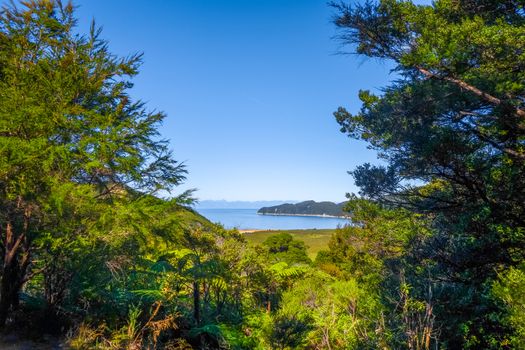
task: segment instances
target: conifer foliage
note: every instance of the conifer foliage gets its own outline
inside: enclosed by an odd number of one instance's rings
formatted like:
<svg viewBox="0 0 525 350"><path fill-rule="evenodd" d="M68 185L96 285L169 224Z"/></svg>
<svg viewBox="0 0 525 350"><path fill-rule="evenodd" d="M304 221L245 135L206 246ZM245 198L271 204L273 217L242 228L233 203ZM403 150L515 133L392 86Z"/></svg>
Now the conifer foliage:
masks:
<svg viewBox="0 0 525 350"><path fill-rule="evenodd" d="M357 4L336 3L334 21L344 45L360 55L394 61L397 79L379 94L361 91L362 109L354 115L341 107L334 113L345 134L366 141L379 152L386 166L363 164L352 172L361 193L349 196L345 210L352 218L351 225L336 229L327 247L312 258L305 243L284 232L269 237L261 245L249 245L244 234L211 223L189 207L192 192L171 195L187 174L184 166L173 159L166 141L157 132L165 114L153 112L130 96L131 80L138 72L142 55L114 56L94 23L87 35L77 34L74 5L56 0L29 0L4 6L0 13L0 347L3 333L16 331L22 337L53 333L71 349L497 349L524 348L525 324L525 118L525 10L523 1L436 0L431 6L417 6L409 1L384 0Z"/></svg>
<svg viewBox="0 0 525 350"><path fill-rule="evenodd" d="M357 54L393 62L398 79L377 95L361 90L362 109L354 115L341 106L335 114L343 132L354 138L365 140L381 155L387 165L376 167L366 164L357 168L353 173L362 195L385 204L406 208L432 218L431 227L436 232L421 246L420 261L428 259L436 264L432 272L436 285L443 290L438 303L444 310L437 318L443 324L442 337L451 348L469 347L484 348L498 347L517 339L499 316L507 313L516 314L515 308L504 309L492 290L494 282L518 271L524 262L525 226L525 60L525 9L523 1L495 1L439 0L428 6L418 6L408 1L383 0L358 4L333 3L336 13L334 22L339 30L341 43ZM455 309L454 315L446 314L447 309Z"/></svg>
<svg viewBox="0 0 525 350"><path fill-rule="evenodd" d="M149 113L141 101L133 101L127 92L131 86L129 79L136 74L140 61L140 54L120 59L109 52L107 43L98 37L100 32L93 23L89 36L76 35L72 3L38 0L4 7L0 15L0 221L2 239L1 250L2 266L0 288L0 326L4 325L11 309L18 307L20 290L42 266L36 267L39 254L36 250L45 236L57 240L85 234L87 227L97 220L103 211L140 193L153 194L161 190L169 190L184 179L185 169L172 159L166 142L158 138L157 127L164 117L162 113Z"/></svg>

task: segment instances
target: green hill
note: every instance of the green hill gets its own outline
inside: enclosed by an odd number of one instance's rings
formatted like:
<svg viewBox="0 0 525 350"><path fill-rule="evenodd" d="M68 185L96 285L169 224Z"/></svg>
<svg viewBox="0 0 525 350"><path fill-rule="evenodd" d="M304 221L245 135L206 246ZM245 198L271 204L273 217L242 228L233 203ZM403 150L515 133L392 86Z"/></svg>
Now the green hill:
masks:
<svg viewBox="0 0 525 350"><path fill-rule="evenodd" d="M311 200L293 204L288 203L280 205L268 207L264 207L258 210L258 214L269 215L301 215L324 216L332 216L341 217L349 215L342 210L346 202L339 203L337 204L329 201L317 202Z"/></svg>

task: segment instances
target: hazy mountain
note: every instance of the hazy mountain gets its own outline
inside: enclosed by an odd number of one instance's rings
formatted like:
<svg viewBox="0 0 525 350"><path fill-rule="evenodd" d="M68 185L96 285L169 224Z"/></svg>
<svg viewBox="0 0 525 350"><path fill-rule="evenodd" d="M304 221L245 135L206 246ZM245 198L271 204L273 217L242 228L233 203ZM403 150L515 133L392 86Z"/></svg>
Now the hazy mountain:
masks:
<svg viewBox="0 0 525 350"><path fill-rule="evenodd" d="M277 201L279 200L271 201L237 201L215 200L203 200L198 202L195 206L196 209L258 209L262 207L273 206L282 204L287 203L295 203L298 201Z"/></svg>

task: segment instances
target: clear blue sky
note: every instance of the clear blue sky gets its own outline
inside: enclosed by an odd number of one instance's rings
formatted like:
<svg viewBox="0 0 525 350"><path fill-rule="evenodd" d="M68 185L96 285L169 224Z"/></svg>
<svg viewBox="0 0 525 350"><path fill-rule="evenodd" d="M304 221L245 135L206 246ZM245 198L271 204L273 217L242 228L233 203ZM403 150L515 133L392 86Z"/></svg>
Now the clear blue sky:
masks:
<svg viewBox="0 0 525 350"><path fill-rule="evenodd" d="M198 199L255 200L323 200L342 201L346 192L357 191L347 171L364 162L377 162L375 152L366 149L366 144L350 139L340 132L332 114L340 105L357 112L360 105L356 95L359 89L379 89L392 79L388 63L364 59L348 55L336 55L340 45L332 39L336 32L330 21L332 12L324 0L232 0L228 1L180 0L173 1L91 0L77 0L80 30L86 30L92 17L103 27L103 37L110 41L110 50L119 55L144 52L144 62L132 93L133 97L143 99L150 108L165 111L168 116L160 131L170 142L176 159L185 162L189 171L188 180L180 189L197 188Z"/></svg>

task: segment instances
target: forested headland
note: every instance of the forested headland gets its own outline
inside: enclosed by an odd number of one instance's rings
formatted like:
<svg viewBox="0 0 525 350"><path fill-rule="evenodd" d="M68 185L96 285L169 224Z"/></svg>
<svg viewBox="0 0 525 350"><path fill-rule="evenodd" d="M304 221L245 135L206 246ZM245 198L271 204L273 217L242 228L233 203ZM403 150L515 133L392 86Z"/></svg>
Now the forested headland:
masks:
<svg viewBox="0 0 525 350"><path fill-rule="evenodd" d="M429 7L398 0L331 4L342 51L393 63L396 78L378 94L361 91L362 110L355 114L340 106L334 114L344 134L365 141L379 153L383 166L365 164L351 171L360 193L349 195L345 209L351 216L353 225L337 229L325 249L311 259L305 243L286 233L270 236L260 244L250 245L241 233L213 224L192 210L193 194L176 191L190 173L171 153L168 142L160 137L159 126L166 116L130 95L132 80L139 72L142 56L119 57L110 52L102 31L94 25L88 33L77 34L74 5L56 0L33 0L5 5L0 12L0 324L1 335L42 342L52 337L64 348L83 349L524 349L525 341L525 4L514 0L437 0Z"/></svg>
<svg viewBox="0 0 525 350"><path fill-rule="evenodd" d="M287 203L269 207L262 207L257 212L258 214L267 215L295 215L318 216L323 216L344 217L348 215L344 211L345 203L335 203L326 201L320 202L316 202L311 200L293 204Z"/></svg>

